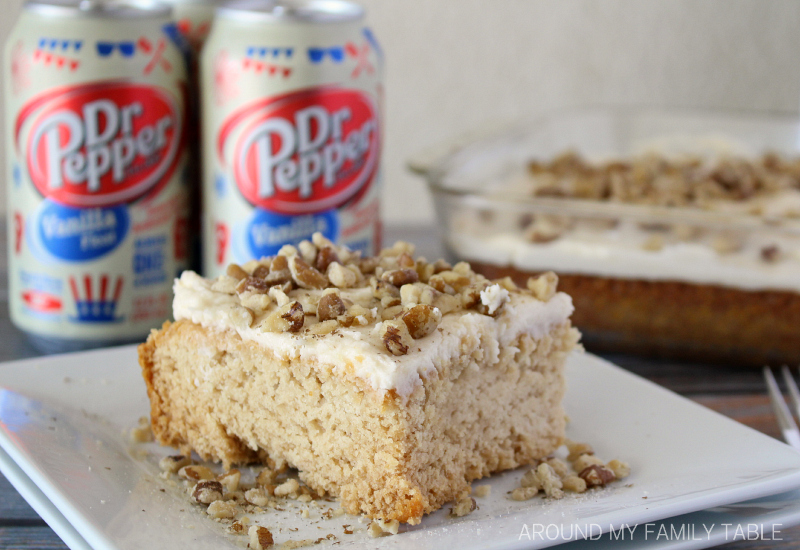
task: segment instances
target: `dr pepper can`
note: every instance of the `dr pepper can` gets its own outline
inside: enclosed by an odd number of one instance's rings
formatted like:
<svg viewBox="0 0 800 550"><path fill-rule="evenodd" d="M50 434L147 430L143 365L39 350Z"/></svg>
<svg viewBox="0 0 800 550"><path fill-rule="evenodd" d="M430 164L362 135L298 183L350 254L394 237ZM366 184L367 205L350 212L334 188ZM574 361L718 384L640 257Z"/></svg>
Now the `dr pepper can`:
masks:
<svg viewBox="0 0 800 550"><path fill-rule="evenodd" d="M177 44L178 36L169 6L147 1L36 0L27 2L6 44L4 68L5 93L10 314L12 321L44 351L64 351L139 340L170 315L173 278L187 266L188 193L186 175L186 56Z"/></svg>
<svg viewBox="0 0 800 550"><path fill-rule="evenodd" d="M364 10L358 5L340 0L299 0L295 1L235 0L218 8L201 59L201 80L204 172L203 191L204 215L204 270L207 277L221 274L228 263L273 255L285 244L295 244L319 231L335 242L371 254L379 250L381 233L380 212L380 169L382 81L382 52L371 31L364 24Z"/></svg>

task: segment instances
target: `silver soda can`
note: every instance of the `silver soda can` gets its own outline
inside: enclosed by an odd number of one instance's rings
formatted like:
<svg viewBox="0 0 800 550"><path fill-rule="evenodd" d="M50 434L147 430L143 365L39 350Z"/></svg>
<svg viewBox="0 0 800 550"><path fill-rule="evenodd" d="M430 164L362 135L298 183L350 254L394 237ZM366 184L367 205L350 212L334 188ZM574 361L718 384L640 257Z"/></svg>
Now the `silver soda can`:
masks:
<svg viewBox="0 0 800 550"><path fill-rule="evenodd" d="M382 80L382 55L373 34L365 27L362 7L342 0L299 0L295 1L237 0L217 9L212 29L201 56L201 80L204 174L204 271L207 276L219 275L227 264L275 254L285 244L295 244L319 231L335 242L372 254L380 248L380 167Z"/></svg>
<svg viewBox="0 0 800 550"><path fill-rule="evenodd" d="M176 33L169 6L148 1L122 0L101 3L84 0L37 0L27 2L6 44L4 64L7 165L7 184L10 315L13 323L29 335L43 351L64 351L139 340L171 314L172 279L187 266L188 203L185 170L188 162L185 143L187 77L183 52L171 39Z"/></svg>

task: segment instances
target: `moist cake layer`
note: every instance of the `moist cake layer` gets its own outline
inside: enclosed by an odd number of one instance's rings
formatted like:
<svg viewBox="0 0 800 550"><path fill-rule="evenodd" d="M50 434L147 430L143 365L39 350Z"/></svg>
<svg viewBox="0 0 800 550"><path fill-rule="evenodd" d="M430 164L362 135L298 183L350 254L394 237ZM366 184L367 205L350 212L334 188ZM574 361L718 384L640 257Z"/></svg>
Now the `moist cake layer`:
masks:
<svg viewBox="0 0 800 550"><path fill-rule="evenodd" d="M462 356L442 367L404 400L392 392L383 394L349 383L319 364L280 359L231 331L221 333L181 320L156 333L142 348L141 360L151 399L153 429L159 442L230 464L267 460L284 461L300 470L300 476L313 490L338 496L347 512L412 523L466 491L471 481L548 456L562 443L565 418L561 404L564 388L562 369L566 353L576 345L576 333L566 322L538 340L524 334L503 349L496 361L488 361L477 339L465 335Z"/></svg>
<svg viewBox="0 0 800 550"><path fill-rule="evenodd" d="M770 290L743 290L716 285L691 284L677 281L652 281L567 274L560 276L559 287L574 299L576 309L571 319L581 329L585 343L591 350L624 352L746 365L781 364L795 361L800 351L796 328L800 325L800 293ZM489 277L511 277L516 280L526 280L533 272L489 264L473 263L474 268Z"/></svg>

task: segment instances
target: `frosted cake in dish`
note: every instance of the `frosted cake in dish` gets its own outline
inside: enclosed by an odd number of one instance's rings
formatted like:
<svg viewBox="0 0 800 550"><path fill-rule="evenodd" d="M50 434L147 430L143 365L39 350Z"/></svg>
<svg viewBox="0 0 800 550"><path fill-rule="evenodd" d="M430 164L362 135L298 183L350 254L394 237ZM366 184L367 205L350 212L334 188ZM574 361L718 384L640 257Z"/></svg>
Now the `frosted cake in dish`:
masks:
<svg viewBox="0 0 800 550"><path fill-rule="evenodd" d="M402 242L370 259L335 246L317 233L312 241L286 247L275 257L229 267L227 274L211 281L187 271L175 282L174 323L166 323L139 347L140 360L150 399L152 428L158 441L226 464L279 461L299 469L301 479L314 491L338 496L347 512L412 523L462 494L473 480L546 457L563 442L565 419L561 403L564 391L563 364L580 337L568 320L573 309L570 297L556 290L557 278L551 273L529 280L520 289L509 280L492 281L474 273L467 263L451 265L413 257L413 246Z"/></svg>
<svg viewBox="0 0 800 550"><path fill-rule="evenodd" d="M800 315L800 161L769 154L756 158L722 155L702 157L687 155L669 157L652 153L615 161L589 162L572 152L548 162L532 162L504 188L494 190L497 197L507 193L532 197L530 209L463 211L454 214L447 244L456 256L469 260L478 271L489 277L510 276L518 281L550 269L560 272L561 288L574 298L576 311L572 321L586 334L589 347L751 363L795 360L800 350L797 334Z"/></svg>

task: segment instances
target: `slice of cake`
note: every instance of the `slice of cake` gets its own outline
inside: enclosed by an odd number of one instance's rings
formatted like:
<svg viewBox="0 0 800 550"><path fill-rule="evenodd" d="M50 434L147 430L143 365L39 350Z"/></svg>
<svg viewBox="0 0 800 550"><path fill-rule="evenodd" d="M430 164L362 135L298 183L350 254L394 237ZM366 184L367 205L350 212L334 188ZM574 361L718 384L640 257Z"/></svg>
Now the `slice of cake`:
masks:
<svg viewBox="0 0 800 550"><path fill-rule="evenodd" d="M556 291L557 278L551 272L531 281L521 290L508 280L490 281L474 273L468 265L413 259L413 246L400 242L377 257L364 258L317 235L309 242L284 247L277 256L230 267L225 275L211 281L187 271L175 282L174 323L167 322L138 349L150 400L152 427L158 441L228 465L254 462L285 463L299 470L301 479L313 490L338 496L346 511L383 519L414 523L465 491L472 480L532 462L553 452L563 441L565 420L561 402L564 391L563 364L580 337L568 320L573 308L570 297Z"/></svg>

